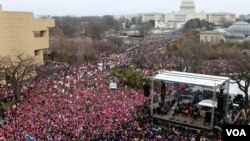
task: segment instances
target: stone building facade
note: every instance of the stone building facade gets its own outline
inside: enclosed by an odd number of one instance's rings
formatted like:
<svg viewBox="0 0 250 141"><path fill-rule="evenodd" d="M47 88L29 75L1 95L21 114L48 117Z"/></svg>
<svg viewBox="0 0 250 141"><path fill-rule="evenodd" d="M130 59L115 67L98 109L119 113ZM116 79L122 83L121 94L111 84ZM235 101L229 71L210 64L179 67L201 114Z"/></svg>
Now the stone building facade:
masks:
<svg viewBox="0 0 250 141"><path fill-rule="evenodd" d="M6 11L2 11L2 7L0 4L0 57L10 56L13 55L18 52L26 54L29 56L33 56L39 64L43 64L43 50L49 48L49 28L55 26L55 22L54 19L48 18L35 18L32 12L22 12ZM5 82L4 80L0 80L0 84Z"/></svg>
<svg viewBox="0 0 250 141"><path fill-rule="evenodd" d="M31 56L33 56L41 63L43 63L43 50L47 48L49 48L49 28L55 26L55 22L54 19L48 18L35 18L32 12L18 12L2 11L2 8L0 4L0 55L1 57L5 56L12 55L13 51L20 51L26 53Z"/></svg>

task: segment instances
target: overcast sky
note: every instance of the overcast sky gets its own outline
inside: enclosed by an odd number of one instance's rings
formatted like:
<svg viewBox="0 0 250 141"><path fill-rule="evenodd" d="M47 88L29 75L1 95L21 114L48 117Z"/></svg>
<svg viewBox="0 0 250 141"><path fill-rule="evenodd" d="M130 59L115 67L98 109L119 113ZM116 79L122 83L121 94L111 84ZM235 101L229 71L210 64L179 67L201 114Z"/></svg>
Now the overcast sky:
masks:
<svg viewBox="0 0 250 141"><path fill-rule="evenodd" d="M60 16L69 15L76 16L111 15L135 14L140 13L157 12L168 13L166 12L178 11L180 6L181 0L0 0L0 4L2 5L2 9L8 11L29 11L34 12L35 15L43 15ZM195 0L196 7L196 11L213 12L230 12L238 14L236 15L243 14L250 14L250 0Z"/></svg>

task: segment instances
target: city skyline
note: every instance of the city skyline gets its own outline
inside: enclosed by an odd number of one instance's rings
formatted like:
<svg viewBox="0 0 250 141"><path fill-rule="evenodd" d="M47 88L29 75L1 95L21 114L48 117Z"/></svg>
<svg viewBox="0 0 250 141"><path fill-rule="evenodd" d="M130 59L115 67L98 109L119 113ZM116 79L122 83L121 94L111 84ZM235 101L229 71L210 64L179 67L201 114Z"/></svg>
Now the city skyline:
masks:
<svg viewBox="0 0 250 141"><path fill-rule="evenodd" d="M29 11L34 12L35 15L40 15L63 16L69 15L74 16L91 16L114 15L126 15L142 13L149 13L153 12L168 13L174 11L179 11L179 7L182 0L101 0L103 1L97 0L70 0L72 1L64 0L59 1L43 0L0 0L0 4L2 5L2 9L6 11ZM196 11L201 12L199 11L210 12L225 12L234 13L238 15L243 14L249 14L250 12L248 6L250 5L250 1L244 0L219 0L221 1L215 0L194 0L196 7Z"/></svg>

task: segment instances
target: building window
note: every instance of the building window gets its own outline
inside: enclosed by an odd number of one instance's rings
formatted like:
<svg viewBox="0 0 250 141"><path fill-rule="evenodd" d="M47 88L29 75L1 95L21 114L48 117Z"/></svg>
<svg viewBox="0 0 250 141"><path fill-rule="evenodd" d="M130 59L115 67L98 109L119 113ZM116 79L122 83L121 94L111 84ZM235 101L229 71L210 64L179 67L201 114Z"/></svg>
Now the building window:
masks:
<svg viewBox="0 0 250 141"><path fill-rule="evenodd" d="M34 50L35 56L39 56L40 52L40 50L35 50L35 52Z"/></svg>
<svg viewBox="0 0 250 141"><path fill-rule="evenodd" d="M34 35L35 38L40 37L45 37L46 33L46 30L41 30L43 31L33 31Z"/></svg>

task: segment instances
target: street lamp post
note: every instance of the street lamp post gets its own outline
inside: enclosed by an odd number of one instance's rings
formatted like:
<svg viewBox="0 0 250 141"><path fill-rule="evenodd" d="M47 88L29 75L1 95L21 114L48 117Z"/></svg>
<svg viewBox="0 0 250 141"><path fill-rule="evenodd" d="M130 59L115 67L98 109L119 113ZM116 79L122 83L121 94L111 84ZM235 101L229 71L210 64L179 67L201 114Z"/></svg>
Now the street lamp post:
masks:
<svg viewBox="0 0 250 141"><path fill-rule="evenodd" d="M227 106L226 103L225 99L223 95L224 95L224 89L225 89L224 85L219 85L220 95L221 95L223 99L222 98L223 103L221 109L222 107L222 111L224 111ZM221 121L222 118L224 122L225 117L225 114L227 113L223 112L221 113L223 114L219 115ZM225 107L225 108L224 109L224 107Z"/></svg>

